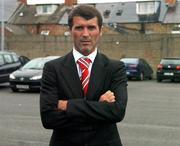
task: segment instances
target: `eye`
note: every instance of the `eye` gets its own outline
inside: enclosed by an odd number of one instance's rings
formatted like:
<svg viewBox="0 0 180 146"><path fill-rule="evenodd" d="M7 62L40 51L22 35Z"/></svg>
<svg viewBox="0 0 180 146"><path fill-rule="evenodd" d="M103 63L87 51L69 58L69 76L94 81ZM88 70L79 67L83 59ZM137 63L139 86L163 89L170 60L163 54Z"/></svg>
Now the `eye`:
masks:
<svg viewBox="0 0 180 146"><path fill-rule="evenodd" d="M76 25L75 30L83 30L83 27L81 26L77 26Z"/></svg>
<svg viewBox="0 0 180 146"><path fill-rule="evenodd" d="M96 28L96 26L90 25L89 27L88 25L88 30L95 30Z"/></svg>

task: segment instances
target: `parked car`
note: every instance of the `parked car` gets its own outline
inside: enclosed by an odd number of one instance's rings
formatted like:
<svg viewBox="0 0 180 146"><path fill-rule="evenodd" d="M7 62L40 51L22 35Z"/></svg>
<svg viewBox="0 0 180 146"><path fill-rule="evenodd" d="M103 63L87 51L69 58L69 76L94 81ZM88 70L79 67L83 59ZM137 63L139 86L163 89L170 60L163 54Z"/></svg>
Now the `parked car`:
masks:
<svg viewBox="0 0 180 146"><path fill-rule="evenodd" d="M8 82L9 80L9 74L21 67L22 65L29 61L29 59L27 57L23 56L19 56L15 53L14 52L0 51L0 83Z"/></svg>
<svg viewBox="0 0 180 146"><path fill-rule="evenodd" d="M21 68L17 70L10 74L9 79L10 87L14 93L20 90L39 90L41 85L41 81L43 69L45 63L51 60L58 58L60 56L49 56L47 57L41 57L33 59L27 63Z"/></svg>
<svg viewBox="0 0 180 146"><path fill-rule="evenodd" d="M156 78L157 78L157 82L160 82L165 79L170 79L171 81L180 80L180 57L176 57L178 58L165 58L161 59L160 63L157 67Z"/></svg>
<svg viewBox="0 0 180 146"><path fill-rule="evenodd" d="M145 79L152 79L153 74L153 70L147 61L141 58L121 58L123 59L119 59L124 62L126 69L127 78L130 79L144 80Z"/></svg>

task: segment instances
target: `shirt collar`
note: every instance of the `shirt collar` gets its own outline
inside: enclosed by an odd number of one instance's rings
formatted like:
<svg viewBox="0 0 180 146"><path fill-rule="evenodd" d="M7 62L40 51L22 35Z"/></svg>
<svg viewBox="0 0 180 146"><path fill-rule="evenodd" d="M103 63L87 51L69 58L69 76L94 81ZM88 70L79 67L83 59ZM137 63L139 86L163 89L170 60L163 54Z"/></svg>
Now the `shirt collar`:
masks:
<svg viewBox="0 0 180 146"><path fill-rule="evenodd" d="M95 48L95 49L92 53L87 56L85 56L80 53L74 48L73 49L73 54L75 61L76 62L78 62L76 61L82 57L89 58L93 64L95 58L97 54L97 48Z"/></svg>

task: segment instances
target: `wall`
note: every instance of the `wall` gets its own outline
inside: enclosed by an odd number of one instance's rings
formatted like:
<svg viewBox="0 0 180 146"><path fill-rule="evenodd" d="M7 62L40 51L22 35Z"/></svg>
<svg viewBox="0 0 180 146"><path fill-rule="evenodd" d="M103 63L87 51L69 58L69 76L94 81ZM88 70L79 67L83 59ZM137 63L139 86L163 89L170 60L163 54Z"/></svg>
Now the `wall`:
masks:
<svg viewBox="0 0 180 146"><path fill-rule="evenodd" d="M109 34L108 35L104 35L100 41L99 46L99 51L109 56L110 58L119 59L122 57L140 57L144 58L148 61L155 71L157 65L162 57L175 56L180 56L180 35L165 35L161 34L157 35L146 35L142 34L134 35ZM54 55L63 55L70 51L72 47L72 41L70 37L60 36L49 36L35 35L30 36L13 36L6 39L6 45L8 49L16 52L19 54L27 56L30 58L33 58L41 56Z"/></svg>

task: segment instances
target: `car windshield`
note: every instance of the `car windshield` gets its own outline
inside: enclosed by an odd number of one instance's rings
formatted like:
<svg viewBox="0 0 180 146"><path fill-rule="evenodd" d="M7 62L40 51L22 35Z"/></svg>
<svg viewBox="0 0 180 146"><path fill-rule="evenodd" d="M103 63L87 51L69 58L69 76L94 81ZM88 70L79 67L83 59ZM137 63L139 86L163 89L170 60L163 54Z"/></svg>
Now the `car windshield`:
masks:
<svg viewBox="0 0 180 146"><path fill-rule="evenodd" d="M180 64L180 59L162 59L161 62L161 64Z"/></svg>
<svg viewBox="0 0 180 146"><path fill-rule="evenodd" d="M48 57L44 58L37 58L30 61L21 68L24 69L41 69L39 70L43 69L45 63L53 59L58 58L56 57Z"/></svg>
<svg viewBox="0 0 180 146"><path fill-rule="evenodd" d="M123 58L120 60L127 64L138 64L138 59L134 58Z"/></svg>

